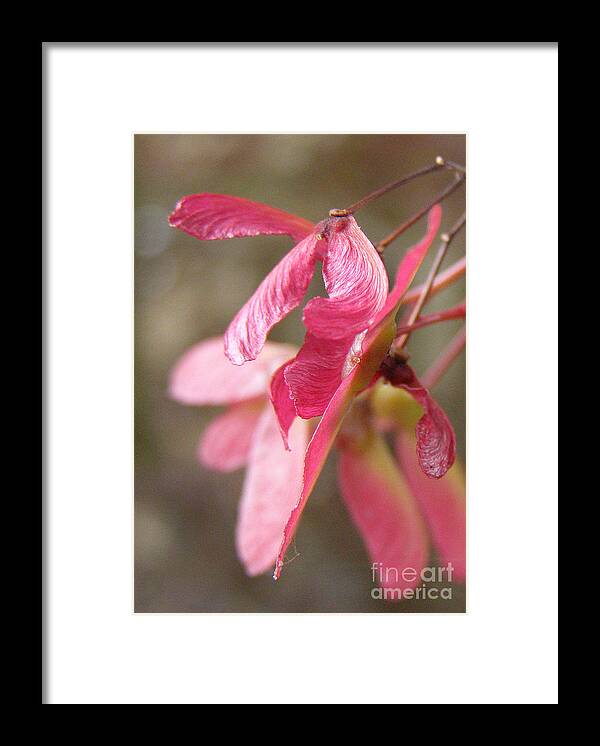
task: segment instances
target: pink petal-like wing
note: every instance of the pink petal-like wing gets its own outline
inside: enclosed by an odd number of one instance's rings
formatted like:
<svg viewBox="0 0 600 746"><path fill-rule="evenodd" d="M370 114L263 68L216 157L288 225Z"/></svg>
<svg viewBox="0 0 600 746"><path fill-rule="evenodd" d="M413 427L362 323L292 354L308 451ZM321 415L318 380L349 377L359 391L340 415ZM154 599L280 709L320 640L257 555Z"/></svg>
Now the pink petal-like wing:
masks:
<svg viewBox="0 0 600 746"><path fill-rule="evenodd" d="M290 390L285 378L285 371L287 367L292 361L287 361L273 374L270 387L270 399L276 414L281 433L286 450L290 450L288 439L288 434L292 423L296 417L296 410L290 394Z"/></svg>
<svg viewBox="0 0 600 746"><path fill-rule="evenodd" d="M360 357L353 349L355 342L371 325L386 302L388 287L387 273L380 257L352 216L330 219L321 230L327 241L327 251L323 263L323 273L328 297L312 299L305 308L303 318L308 330L304 343L294 362L286 368L285 377L291 391L299 417L307 418L322 415L340 383Z"/></svg>
<svg viewBox="0 0 600 746"><path fill-rule="evenodd" d="M397 467L386 443L378 435L372 435L363 442L355 445L344 440L339 444L338 479L342 494L352 517L367 547L371 561L376 565L375 582L379 587L400 589L413 588L420 583L420 574L428 559L429 551L427 534L421 515L409 488Z"/></svg>
<svg viewBox="0 0 600 746"><path fill-rule="evenodd" d="M454 580L462 582L466 575L466 512L464 479L461 468L457 461L444 477L438 480L432 480L424 475L418 463L415 447L414 435L400 431L396 441L396 451L403 471L422 512L425 517L434 540L439 557L443 564L451 563L454 569Z"/></svg>
<svg viewBox="0 0 600 746"><path fill-rule="evenodd" d="M307 330L315 336L324 339L348 339L368 328L386 301L388 290L387 274L381 258L353 217L329 218L321 232L327 240L327 250L323 262L323 275L328 298L318 297L311 300L304 309L303 318Z"/></svg>
<svg viewBox="0 0 600 746"><path fill-rule="evenodd" d="M391 368L387 369L385 376L394 385L402 388L410 394L424 410L424 414L416 425L416 451L422 471L430 478L437 479L443 477L453 464L455 459L456 445L456 439L453 427L444 411L418 379L410 366L406 364L401 364L391 361Z"/></svg>
<svg viewBox="0 0 600 746"><path fill-rule="evenodd" d="M239 510L236 534L236 544L239 557L249 575L257 575L271 568L277 555L284 527L301 488L303 461L307 440L308 422L296 419L289 432L291 451L283 449L279 427L272 409L267 407L261 416L254 435Z"/></svg>
<svg viewBox="0 0 600 746"><path fill-rule="evenodd" d="M225 352L233 364L239 365L256 358L263 346L271 328L299 305L310 283L318 256L317 251L318 238L311 234L292 249L276 266L261 283L253 295L237 314L229 326L225 335Z"/></svg>
<svg viewBox="0 0 600 746"><path fill-rule="evenodd" d="M347 302L345 297L339 306L330 299L318 298L311 301L305 310L305 320L317 329L318 334L325 335L328 329L334 330L331 338L317 336L311 332L307 333L303 346L294 361L286 367L285 374L299 416L308 418L321 415L341 381L353 366L360 362L364 334L337 336L345 328L353 328L353 322L345 323L346 316L351 319L351 313L343 311L338 324L334 314ZM427 233L421 241L407 252L399 267L394 288L378 311L374 324L384 325L394 317L401 299L415 275L439 229L441 218L441 207L437 205L429 212ZM383 264L371 245L375 266L383 270ZM318 318L311 314L318 309L322 314L323 324L319 325ZM356 326L364 328L365 316ZM334 233L334 245L337 240ZM366 248L364 254L369 255Z"/></svg>
<svg viewBox="0 0 600 746"><path fill-rule="evenodd" d="M224 354L222 337L205 340L190 348L178 361L172 369L169 385L169 396L182 403L192 405L220 405L238 402L266 395L272 373L283 361L290 358L294 353L294 348L285 344L268 343L258 359L242 369L231 364Z"/></svg>
<svg viewBox="0 0 600 746"><path fill-rule="evenodd" d="M292 540L301 516L344 418L351 407L354 397L371 384L389 348L395 333L395 317L401 300L417 271L435 237L441 218L441 208L437 205L429 213L427 233L423 240L409 251L402 261L397 273L395 285L366 335L359 361L343 379L329 403L310 441L305 458L304 475L302 490L286 525L274 572L274 580L280 577L286 552Z"/></svg>
<svg viewBox="0 0 600 746"><path fill-rule="evenodd" d="M322 415L342 380L342 371L354 338L331 341L315 337L312 333L307 333L302 347L296 357L285 369L285 378L292 396L297 414L304 419Z"/></svg>
<svg viewBox="0 0 600 746"><path fill-rule="evenodd" d="M264 401L251 401L231 406L228 410L211 421L203 433L198 448L198 457L201 463L208 468L218 471L229 472L244 466L247 462L253 435L260 417L265 407Z"/></svg>
<svg viewBox="0 0 600 746"><path fill-rule="evenodd" d="M254 202L241 198L227 195L204 193L184 197L177 204L169 219L170 226L176 227L197 238L207 240L264 235L287 234L298 242L312 232L313 226L309 221L265 204Z"/></svg>
<svg viewBox="0 0 600 746"><path fill-rule="evenodd" d="M309 443L304 460L304 473L302 487L284 530L283 537L273 576L277 580L280 576L284 561L285 554L292 540L302 513L341 426L342 422L352 405L354 398L362 391L369 386L393 338L393 324L382 325L378 330L367 335L367 341L361 360L342 381L329 403Z"/></svg>

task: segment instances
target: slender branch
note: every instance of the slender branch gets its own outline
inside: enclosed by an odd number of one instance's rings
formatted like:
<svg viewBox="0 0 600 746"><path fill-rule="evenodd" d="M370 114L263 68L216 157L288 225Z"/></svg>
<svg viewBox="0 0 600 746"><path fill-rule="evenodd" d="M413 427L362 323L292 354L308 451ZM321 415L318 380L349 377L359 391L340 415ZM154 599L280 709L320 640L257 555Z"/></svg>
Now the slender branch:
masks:
<svg viewBox="0 0 600 746"><path fill-rule="evenodd" d="M416 213L396 229L377 244L376 249L381 254L387 246L395 240L403 233L420 219L436 204L441 202L460 187L466 180L465 176L456 175L455 181L447 186Z"/></svg>
<svg viewBox="0 0 600 746"><path fill-rule="evenodd" d="M442 241L449 245L455 237L466 224L466 216L463 212L463 214L455 223L449 231L441 236Z"/></svg>
<svg viewBox="0 0 600 746"><path fill-rule="evenodd" d="M452 161L447 160L445 163L446 167L450 169L458 172L464 174L466 174L466 168L457 163Z"/></svg>
<svg viewBox="0 0 600 746"><path fill-rule="evenodd" d="M441 322L456 319L465 318L466 314L466 303L463 301L462 303L449 309L424 316L419 319L412 324L398 327L396 337L397 339L404 334L409 334L413 331Z"/></svg>
<svg viewBox="0 0 600 746"><path fill-rule="evenodd" d="M465 274L466 269L466 257L463 257L442 272L436 277L429 293L429 299ZM423 289L423 285L418 285L407 292L402 300L402 305L408 305L419 299Z"/></svg>
<svg viewBox="0 0 600 746"><path fill-rule="evenodd" d="M430 389L435 386L450 367L465 347L466 343L466 328L464 325L455 336L451 340L438 357L421 378L422 383L426 388Z"/></svg>
<svg viewBox="0 0 600 746"><path fill-rule="evenodd" d="M466 219L464 214L454 225L448 233L441 234L441 242L427 278L424 284L420 295L411 311L406 326L412 326L417 320L421 311L427 300L433 284L442 262L453 239L465 224ZM398 355L408 340L410 333L405 333L400 337L395 339L390 348L390 355Z"/></svg>
<svg viewBox="0 0 600 746"><path fill-rule="evenodd" d="M458 170L464 170L457 164L446 161L440 155L435 159L435 163L417 170L372 192L348 207L343 209L332 209L329 213L330 217L341 217L353 214L357 211L373 201L393 190L411 182L420 177L443 169Z"/></svg>

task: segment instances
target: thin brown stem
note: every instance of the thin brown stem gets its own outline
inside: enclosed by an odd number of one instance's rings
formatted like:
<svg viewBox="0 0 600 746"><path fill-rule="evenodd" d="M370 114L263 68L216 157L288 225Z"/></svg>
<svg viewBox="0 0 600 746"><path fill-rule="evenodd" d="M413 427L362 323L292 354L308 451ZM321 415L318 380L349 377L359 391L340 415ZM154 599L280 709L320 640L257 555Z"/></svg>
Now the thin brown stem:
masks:
<svg viewBox="0 0 600 746"><path fill-rule="evenodd" d="M395 189L405 185L418 178L443 169L458 170L464 170L456 164L446 161L441 156L437 156L435 163L417 170L392 182L387 184L372 192L348 207L343 209L332 209L329 213L330 217L341 217L353 214L357 211L373 201Z"/></svg>
<svg viewBox="0 0 600 746"><path fill-rule="evenodd" d="M452 161L447 160L446 159L445 164L448 169L456 171L463 174L466 174L466 168L457 163Z"/></svg>
<svg viewBox="0 0 600 746"><path fill-rule="evenodd" d="M466 257L463 257L442 272L436 277L429 293L429 299L465 274L466 268ZM407 292L402 300L402 305L408 305L416 301L420 296L423 289L423 285L418 285Z"/></svg>
<svg viewBox="0 0 600 746"><path fill-rule="evenodd" d="M396 335L397 339L404 334L410 334L412 331L445 321L465 318L466 312L466 303L463 301L462 303L449 309L427 315L420 318L411 325L404 325L397 328Z"/></svg>
<svg viewBox="0 0 600 746"><path fill-rule="evenodd" d="M441 242L426 280L423 285L421 293L410 313L406 326L413 326L419 317L420 313L428 298L436 276L452 241L465 224L466 219L464 214L454 225L448 233L441 234ZM395 339L390 348L390 353L392 356L400 352L408 340L410 333L406 333Z"/></svg>
<svg viewBox="0 0 600 746"><path fill-rule="evenodd" d="M466 328L464 325L455 336L451 340L438 357L421 378L422 383L426 388L431 389L437 384L465 347L466 343Z"/></svg>
<svg viewBox="0 0 600 746"><path fill-rule="evenodd" d="M423 207L406 221L377 244L376 248L379 253L383 253L384 249L425 215L436 204L440 203L461 186L466 180L465 176L456 175L455 181L446 187L433 198Z"/></svg>

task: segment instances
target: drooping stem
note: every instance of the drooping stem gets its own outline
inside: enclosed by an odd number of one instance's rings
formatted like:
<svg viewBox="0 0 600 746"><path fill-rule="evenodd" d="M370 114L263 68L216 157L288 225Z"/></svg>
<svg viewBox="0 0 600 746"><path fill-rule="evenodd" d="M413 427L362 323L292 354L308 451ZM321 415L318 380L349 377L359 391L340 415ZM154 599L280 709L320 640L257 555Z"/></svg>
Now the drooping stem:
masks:
<svg viewBox="0 0 600 746"><path fill-rule="evenodd" d="M461 304L445 310L427 315L420 318L411 325L398 326L396 339L405 334L410 334L411 332L440 322L462 318L466 317L466 304L463 300Z"/></svg>
<svg viewBox="0 0 600 746"><path fill-rule="evenodd" d="M466 270L466 257L462 257L444 271L438 274L434 281L429 294L429 299L442 290L450 285L464 274ZM407 292L401 301L402 305L408 305L418 300L423 290L423 285L418 285Z"/></svg>
<svg viewBox="0 0 600 746"><path fill-rule="evenodd" d="M447 161L440 156L435 159L435 163L417 170L374 191L344 209L332 209L329 213L330 217L341 217L353 214L373 201L395 189L405 185L422 176L444 169L449 169L455 171L461 169L458 165Z"/></svg>
<svg viewBox="0 0 600 746"><path fill-rule="evenodd" d="M465 224L466 219L464 214L454 225L448 233L441 234L441 242L426 280L422 287L422 290L415 304L411 310L406 326L412 327L418 319L420 313L428 298L435 279L444 258L453 239ZM402 349L408 340L410 333L405 333L395 339L390 348L390 356L399 355Z"/></svg>
<svg viewBox="0 0 600 746"><path fill-rule="evenodd" d="M384 249L425 215L436 204L440 203L461 186L465 181L467 177L457 175L455 181L446 187L417 212L377 244L376 248L379 253L383 253Z"/></svg>
<svg viewBox="0 0 600 746"><path fill-rule="evenodd" d="M426 388L431 389L436 385L453 363L465 347L466 343L466 328L464 325L455 336L451 340L438 357L421 378L422 383Z"/></svg>

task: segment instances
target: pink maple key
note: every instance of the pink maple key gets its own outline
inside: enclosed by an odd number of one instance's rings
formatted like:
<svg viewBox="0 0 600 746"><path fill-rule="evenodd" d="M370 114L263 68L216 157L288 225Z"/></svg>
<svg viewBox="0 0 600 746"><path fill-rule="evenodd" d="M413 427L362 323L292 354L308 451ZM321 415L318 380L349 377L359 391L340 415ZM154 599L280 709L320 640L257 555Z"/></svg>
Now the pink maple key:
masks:
<svg viewBox="0 0 600 746"><path fill-rule="evenodd" d="M442 211L436 199L411 221L428 211L427 229L423 238L403 255L390 291L381 253L404 230L397 230L374 247L358 225L352 213L391 188L406 182L406 178L379 190L344 210L333 210L317 225L273 207L228 195L200 194L182 198L169 218L170 224L202 240L285 234L296 242L233 318L223 338L204 341L183 356L172 373L170 395L185 404L225 404L229 408L207 428L198 450L202 464L221 471L248 466L238 525L238 554L249 575L262 572L275 562L274 579L278 579L301 516L333 445L339 450L338 474L340 489L374 565L383 568L424 567L432 541L441 557L452 563L458 580L464 578L464 500L453 476L457 440L448 417L409 364L405 346L412 333L425 326L465 317L465 303L428 316L419 315L429 296L464 273L464 261L436 277L447 248L464 220L444 235L426 282L408 292L441 227ZM304 308L305 340L300 350L266 342L270 329L301 303L319 262L327 295L310 299ZM391 400L381 394L387 389L414 401L409 429L394 424L397 447L394 455L384 438L393 420L385 410ZM465 180L461 175L437 197L441 201ZM396 319L402 304L408 303L409 317L398 325ZM436 376L441 376L451 359L437 363ZM420 170L418 176L445 165L439 158L435 166ZM415 578L401 581L410 588Z"/></svg>
<svg viewBox="0 0 600 746"><path fill-rule="evenodd" d="M231 365L223 353L222 338L212 338L199 343L186 352L172 369L169 386L169 395L181 403L198 406L225 406L226 410L210 423L200 439L196 455L203 465L213 470L225 472L245 467L246 473L239 509L236 542L238 555L248 574L255 575L264 572L272 567L280 545L282 532L302 483L303 454L308 440L308 422L297 420L290 432L291 452L283 448L276 418L266 396L273 371L295 351L287 345L267 343L258 358L243 368Z"/></svg>
<svg viewBox="0 0 600 746"><path fill-rule="evenodd" d="M261 235L286 234L299 241L266 277L249 300L236 315L225 334L225 352L232 363L239 365L256 358L262 348L270 330L301 303L319 260L323 265L323 275L329 298L316 298L305 308L305 322L317 337L334 340L346 337L377 313L385 301L387 290L387 276L380 257L352 217L330 218L314 226L306 220L266 205L226 195L201 194L182 198L169 218L170 224L200 239L208 240Z"/></svg>

